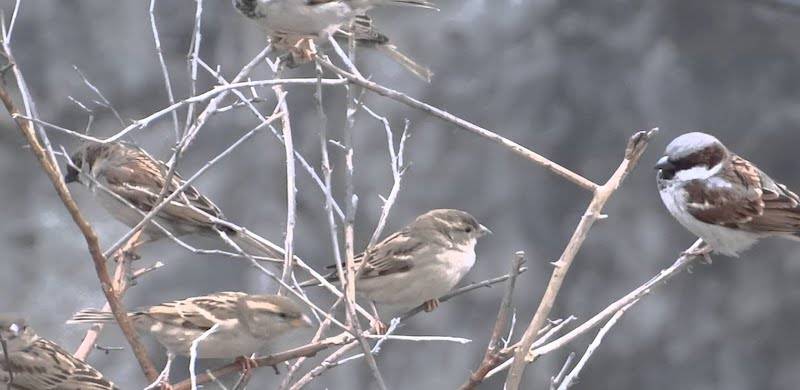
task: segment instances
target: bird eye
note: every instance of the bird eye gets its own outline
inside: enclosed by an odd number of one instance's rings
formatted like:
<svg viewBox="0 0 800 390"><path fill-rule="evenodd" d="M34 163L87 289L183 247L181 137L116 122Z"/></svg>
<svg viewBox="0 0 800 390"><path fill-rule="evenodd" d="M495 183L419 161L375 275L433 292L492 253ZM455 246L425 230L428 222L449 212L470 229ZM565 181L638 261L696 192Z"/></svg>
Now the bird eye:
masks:
<svg viewBox="0 0 800 390"><path fill-rule="evenodd" d="M470 233L472 232L473 228L469 226L467 226L465 230L465 232Z"/></svg>
<svg viewBox="0 0 800 390"><path fill-rule="evenodd" d="M279 313L279 317L281 318L285 318L283 319L287 318L287 314L285 313Z"/></svg>

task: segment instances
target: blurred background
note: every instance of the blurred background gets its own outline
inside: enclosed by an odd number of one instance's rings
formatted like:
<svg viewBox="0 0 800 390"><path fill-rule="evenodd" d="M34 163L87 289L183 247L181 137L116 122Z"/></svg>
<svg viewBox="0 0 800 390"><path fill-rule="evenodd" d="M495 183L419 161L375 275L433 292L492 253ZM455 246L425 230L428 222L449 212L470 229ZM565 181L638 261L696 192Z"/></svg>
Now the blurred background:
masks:
<svg viewBox="0 0 800 390"><path fill-rule="evenodd" d="M360 70L375 80L493 130L601 184L617 168L629 135L638 129L662 128L641 163L607 206L608 219L596 224L571 269L552 317L574 315L585 320L668 265L695 239L664 210L656 190L652 166L670 140L686 130L706 130L792 188L800 189L797 167L800 115L800 3L745 0L556 1L552 0L437 0L442 12L403 8L375 10L376 23L401 49L437 73L427 85L376 51L360 51ZM679 276L630 310L609 334L582 374L578 389L795 389L800 381L800 282L800 245L774 239L760 244L737 259L716 257L713 264ZM524 249L530 271L520 277L515 297L519 315L517 335L524 329L538 303L553 267L591 197L588 193L493 144L395 102L367 93L365 103L390 119L398 142L404 119L412 124L406 159L411 164L385 233L397 230L424 211L441 207L466 209L496 233L478 243L478 262L464 283L507 273L513 252ZM24 0L11 45L44 120L75 130L85 129L88 115L67 98L72 96L96 111L92 134L107 137L122 127L111 111L91 102L97 98L72 67L76 66L97 86L126 120L140 119L168 105L148 18L148 2L126 2ZM8 116L0 115L4 131L0 132L0 242L4 252L0 286L0 311L22 311L43 335L74 351L85 329L62 324L77 309L102 306L103 298L83 240ZM449 335L474 339L473 344L388 342L378 360L390 388L444 389L459 386L482 357L504 288L498 286L463 295L409 321L400 332L413 335ZM271 133L261 133L202 177L196 185L222 208L228 218L280 243L285 228L285 168L283 148ZM220 257L193 255L169 242L159 242L142 249L142 266L161 260L168 266L145 277L124 298L129 308L222 290L275 291L246 262ZM380 123L361 112L356 123L357 246L365 247L392 183L384 131ZM206 1L203 5L201 57L229 79L265 45L265 37L255 25L239 16L228 1ZM186 62L194 19L195 2L187 0L158 1L155 17L177 99L189 96ZM318 268L333 262L321 191L299 168L296 252ZM258 123L247 110L237 109L213 117L180 164L185 177ZM315 112L311 86L287 87L296 147L314 167L319 167L319 120ZM93 354L88 361L127 390L146 385L131 353L127 351ZM594 332L543 358L526 370L525 388L546 388L570 351L583 353ZM360 360L329 371L308 388L370 389L373 383ZM73 186L73 192L107 247L127 230L93 203L87 191ZM172 123L167 116L131 137L159 158L167 159L174 141ZM342 87L324 90L331 139L341 139L345 99ZM250 389L273 388L281 379L264 368L254 376ZM333 147L337 199L343 199L343 155ZM125 345L118 329L110 326L101 339L103 345ZM270 89L261 90L261 110L270 113L275 103ZM145 337L157 366L166 361L161 347ZM50 140L69 149L79 142L52 131ZM312 66L302 66L287 73L297 77L314 75ZM199 91L213 87L213 80L200 70ZM178 360L173 378L186 378L186 360ZM219 246L214 240L187 239L201 247ZM483 388L501 388L502 380L489 380ZM272 77L265 65L253 77ZM6 0L2 9L9 15L14 2Z"/></svg>

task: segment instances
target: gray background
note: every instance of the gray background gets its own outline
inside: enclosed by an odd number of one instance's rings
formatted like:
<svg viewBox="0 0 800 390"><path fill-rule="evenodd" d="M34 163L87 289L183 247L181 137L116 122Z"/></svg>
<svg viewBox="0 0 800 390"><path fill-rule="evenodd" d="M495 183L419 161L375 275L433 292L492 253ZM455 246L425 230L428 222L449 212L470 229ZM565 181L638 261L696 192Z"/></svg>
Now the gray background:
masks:
<svg viewBox="0 0 800 390"><path fill-rule="evenodd" d="M373 78L498 132L600 183L608 177L621 158L626 139L635 130L659 126L662 130L636 170L606 208L610 217L593 228L569 275L552 315L586 319L666 266L694 239L664 211L655 189L652 166L667 142L687 129L708 131L791 187L800 188L796 167L800 84L800 15L794 11L748 1L648 0L644 1L442 0L439 14L410 9L385 9L375 12L378 23L404 50L437 72L431 85L423 84L377 53L362 51L361 69ZM800 323L800 264L797 243L773 240L759 245L738 259L721 258L681 276L631 310L613 329L583 373L578 389L795 389L800 378L797 330ZM516 294L521 328L536 307L552 268L589 200L589 194L494 145L390 100L367 94L367 104L389 117L398 129L407 117L414 128L407 155L412 164L386 231L396 230L427 209L445 207L466 209L496 232L478 245L479 262L466 279L473 281L505 273L514 250L526 250L531 271L521 277ZM126 118L137 119L167 105L144 2L67 1L25 0L12 44L44 119L72 129L83 129L87 115L66 99L70 95L88 103L94 98L71 67L77 64ZM0 286L0 309L24 312L42 334L73 350L83 330L62 325L72 312L103 300L82 238L10 121L3 115L0 136L0 200L0 238L4 252ZM476 340L470 345L387 343L378 364L391 388L441 389L459 385L481 358L503 288L472 292L410 321L402 331L407 334L460 336ZM270 135L263 133L200 179L197 186L220 205L230 219L279 241L285 222L285 176L282 146ZM142 250L143 262L164 261L169 266L145 278L124 300L129 307L221 290L272 291L245 263L223 258L194 256L165 241ZM264 46L264 38L256 27L238 16L227 1L204 2L202 57L230 77ZM379 214L379 194L387 194L391 184L383 129L362 113L356 128L356 188L360 196L357 237L359 248L366 244ZM185 61L193 21L194 1L159 1L157 13L163 47L179 99L188 95ZM332 262L321 194L305 174L299 174L299 219L296 234L298 253L319 267ZM206 126L182 163L182 172L191 173L257 122L246 110L218 115ZM319 163L318 129L310 87L288 87L297 148L317 167ZM106 356L96 352L89 361L127 389L145 385L131 354L127 350ZM584 351L590 335L536 362L527 372L525 388L545 388L569 351ZM368 372L360 362L331 370L309 388L371 388ZM134 139L160 158L166 158L174 138L168 118L136 133ZM93 205L85 190L75 189L76 197L107 246L126 230ZM344 99L340 88L325 90L331 136L340 140ZM95 134L107 136L119 130L120 125L109 111L96 107ZM258 372L250 388L271 388L279 381L268 368ZM110 329L101 340L106 345L123 345L118 329ZM73 148L77 141L52 132L53 142ZM163 351L148 338L156 364L164 364ZM290 73L307 77L314 72L307 65ZM199 89L206 90L213 84L203 71ZM335 167L341 174L342 155L333 149ZM501 382L493 379L484 388L500 388ZM215 241L191 240L207 248ZM267 112L274 102L259 105Z"/></svg>

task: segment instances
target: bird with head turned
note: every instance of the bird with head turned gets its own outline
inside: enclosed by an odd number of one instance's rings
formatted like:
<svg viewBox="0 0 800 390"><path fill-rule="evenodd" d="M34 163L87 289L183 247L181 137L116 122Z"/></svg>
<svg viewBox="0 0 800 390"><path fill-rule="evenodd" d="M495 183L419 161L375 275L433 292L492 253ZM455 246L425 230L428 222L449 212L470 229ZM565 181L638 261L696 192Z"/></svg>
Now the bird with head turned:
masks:
<svg viewBox="0 0 800 390"><path fill-rule="evenodd" d="M55 343L41 337L30 327L25 319L17 315L7 314L0 314L0 343L4 344L0 350L0 383L9 383L11 389L32 390L117 390L113 383L104 378L102 374L94 368L75 357Z"/></svg>
<svg viewBox="0 0 800 390"><path fill-rule="evenodd" d="M707 244L697 254L719 253L730 256L737 256L762 238L774 236L800 240L800 198L784 185L772 179L754 164L732 152L714 136L700 132L690 132L676 138L667 146L664 156L656 163L658 189L663 202L673 217L688 230L703 240Z"/></svg>

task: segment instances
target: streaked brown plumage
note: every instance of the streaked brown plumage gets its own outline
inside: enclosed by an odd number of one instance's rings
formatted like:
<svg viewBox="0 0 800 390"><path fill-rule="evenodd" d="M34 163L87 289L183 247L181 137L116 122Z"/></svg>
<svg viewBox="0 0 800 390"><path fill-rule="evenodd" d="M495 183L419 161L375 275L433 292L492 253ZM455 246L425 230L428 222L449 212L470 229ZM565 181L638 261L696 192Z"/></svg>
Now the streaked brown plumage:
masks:
<svg viewBox="0 0 800 390"><path fill-rule="evenodd" d="M198 356L202 358L233 358L257 352L276 338L294 330L312 325L310 319L304 314L302 308L289 298L275 295L252 295L241 292L221 292L164 303L144 308L128 314L138 332L151 334L172 354L189 356L192 342L214 326L218 324L218 329L200 343ZM87 323L114 322L112 313L88 309L76 313L68 323L72 324Z"/></svg>
<svg viewBox="0 0 800 390"><path fill-rule="evenodd" d="M463 211L451 209L437 209L418 216L412 223L375 245L368 254L362 253L355 257L355 270L361 268L361 264L366 257L367 263L356 285L357 292L374 302L401 308L407 308L430 302L434 308L437 299L448 292L467 274L474 264L476 258L474 249L478 238L491 232L471 215ZM334 272L327 277L332 281L338 280L338 275Z"/></svg>
<svg viewBox="0 0 800 390"><path fill-rule="evenodd" d="M708 243L715 251L733 256L746 249L762 237L777 236L800 240L800 197L785 186L775 181L749 161L731 152L717 139L707 134L696 132L682 135L671 142L662 158L655 167L659 169L658 186L662 199L672 215L688 229Z"/></svg>
<svg viewBox="0 0 800 390"><path fill-rule="evenodd" d="M76 358L55 343L40 337L26 324L25 320L9 315L0 315L0 335L7 344L9 356L8 362L0 350L0 383L6 383L9 379L9 368L13 377L12 388L22 390L109 390L117 388L98 371L86 363Z"/></svg>
<svg viewBox="0 0 800 390"><path fill-rule="evenodd" d="M177 172L170 182L165 182L169 168L165 163L155 159L142 149L133 145L118 142L105 144L95 143L84 144L72 154L71 159L75 166L68 166L65 175L65 183L80 182L90 188L98 202L114 217L130 227L137 225L147 213L157 206L156 201L163 188L167 188L165 197L177 191L185 182ZM156 215L153 220L176 236L196 233L219 238L219 230L229 235L242 249L251 254L274 258L284 258L283 249L267 240L248 231L235 230L226 221L220 209L193 186L189 185ZM146 240L157 240L167 235L154 224L148 224L144 230ZM91 176L95 181L83 179L82 174ZM111 193L98 188L97 184L108 189Z"/></svg>

